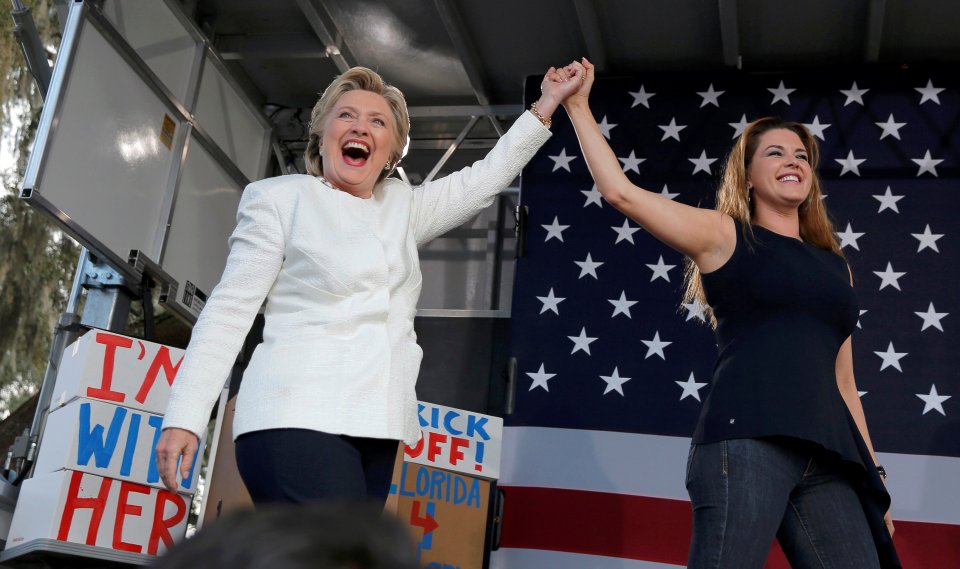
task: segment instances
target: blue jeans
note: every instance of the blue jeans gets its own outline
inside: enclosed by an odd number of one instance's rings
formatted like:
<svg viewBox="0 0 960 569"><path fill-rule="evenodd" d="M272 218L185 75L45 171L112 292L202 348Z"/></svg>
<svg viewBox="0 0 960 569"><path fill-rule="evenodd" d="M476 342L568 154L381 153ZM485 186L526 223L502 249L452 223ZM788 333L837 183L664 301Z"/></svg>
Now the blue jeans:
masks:
<svg viewBox="0 0 960 569"><path fill-rule="evenodd" d="M693 533L687 569L762 568L776 536L793 569L828 568L870 569L879 567L877 552L860 502L852 484L842 471L839 459L798 441L771 439L734 439L712 443L692 445L688 461L686 483L693 509Z"/></svg>

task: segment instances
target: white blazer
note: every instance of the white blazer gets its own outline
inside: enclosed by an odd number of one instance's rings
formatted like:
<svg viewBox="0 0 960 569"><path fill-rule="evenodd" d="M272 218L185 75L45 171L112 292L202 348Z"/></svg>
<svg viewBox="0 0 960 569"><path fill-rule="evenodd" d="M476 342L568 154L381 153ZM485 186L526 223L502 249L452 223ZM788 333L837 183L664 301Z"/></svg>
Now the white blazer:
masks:
<svg viewBox="0 0 960 569"><path fill-rule="evenodd" d="M202 311L172 389L163 427L177 427L201 434L260 305L266 300L264 342L257 347L245 372L236 407L233 435L274 428L301 428L361 437L399 439L412 444L419 438L415 385L423 352L416 343L413 322L422 282L417 247L461 224L491 204L549 137L550 133L532 114L525 111L485 158L465 169L415 189L394 177L377 184L371 199L362 199L324 185L314 176L290 175L253 182L244 190L224 272Z"/></svg>

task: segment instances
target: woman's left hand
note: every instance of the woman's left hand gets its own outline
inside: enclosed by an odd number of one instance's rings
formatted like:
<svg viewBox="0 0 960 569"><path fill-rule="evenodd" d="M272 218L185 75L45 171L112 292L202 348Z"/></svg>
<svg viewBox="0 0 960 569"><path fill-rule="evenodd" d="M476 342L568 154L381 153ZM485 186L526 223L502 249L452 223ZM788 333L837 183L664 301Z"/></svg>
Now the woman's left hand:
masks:
<svg viewBox="0 0 960 569"><path fill-rule="evenodd" d="M572 64L559 69L552 67L547 71L541 84L541 96L537 103L537 111L545 118L549 118L560 104L570 96L578 91L582 85L583 77L582 68L574 68Z"/></svg>

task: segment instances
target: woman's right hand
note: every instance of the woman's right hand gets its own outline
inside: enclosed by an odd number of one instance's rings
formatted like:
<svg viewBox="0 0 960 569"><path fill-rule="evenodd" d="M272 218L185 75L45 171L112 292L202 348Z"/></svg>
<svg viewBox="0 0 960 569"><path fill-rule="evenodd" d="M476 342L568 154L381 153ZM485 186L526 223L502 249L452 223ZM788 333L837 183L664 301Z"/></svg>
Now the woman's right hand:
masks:
<svg viewBox="0 0 960 569"><path fill-rule="evenodd" d="M155 449L157 467L162 481L168 490L172 492L178 488L177 477L177 469L178 459L180 462L180 474L182 479L188 479L193 466L194 456L199 444L198 438L193 432L183 429L173 427L164 429Z"/></svg>
<svg viewBox="0 0 960 569"><path fill-rule="evenodd" d="M581 61L575 61L556 71L561 78L572 75L578 75L583 78L579 89L561 103L568 110L575 107L588 105L588 99L595 77L595 66L584 57Z"/></svg>

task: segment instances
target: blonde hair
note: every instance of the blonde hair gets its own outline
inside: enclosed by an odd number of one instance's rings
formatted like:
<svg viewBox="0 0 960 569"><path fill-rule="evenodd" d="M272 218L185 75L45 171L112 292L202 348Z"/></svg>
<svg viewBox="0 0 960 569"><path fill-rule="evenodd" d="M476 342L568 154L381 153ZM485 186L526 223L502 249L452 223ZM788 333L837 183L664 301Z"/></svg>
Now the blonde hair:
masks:
<svg viewBox="0 0 960 569"><path fill-rule="evenodd" d="M821 184L817 171L820 157L819 145L811 133L803 124L774 117L765 117L750 123L735 143L727 158L716 200L716 210L727 215L740 222L743 234L740 238L751 240L753 236L751 223L754 212L747 185L747 172L762 135L770 130L783 129L788 130L798 135L807 153L812 175L811 191L799 208L800 237L806 242L819 248L843 255L835 234L835 230L823 204ZM704 308L709 308L703 288L701 272L688 257L685 261L685 284L684 301L688 303L699 301ZM716 326L716 319L711 312L711 325Z"/></svg>
<svg viewBox="0 0 960 569"><path fill-rule="evenodd" d="M350 91L359 90L368 91L382 96L387 102L392 113L393 147L388 159L390 167L379 175L378 182L390 175L396 169L407 141L410 128L409 114L404 96L399 89L386 83L379 74L365 67L353 67L334 80L324 91L312 110L309 128L309 140L304 156L305 165L308 173L315 176L323 176L321 145L324 123L342 95Z"/></svg>

